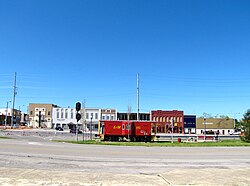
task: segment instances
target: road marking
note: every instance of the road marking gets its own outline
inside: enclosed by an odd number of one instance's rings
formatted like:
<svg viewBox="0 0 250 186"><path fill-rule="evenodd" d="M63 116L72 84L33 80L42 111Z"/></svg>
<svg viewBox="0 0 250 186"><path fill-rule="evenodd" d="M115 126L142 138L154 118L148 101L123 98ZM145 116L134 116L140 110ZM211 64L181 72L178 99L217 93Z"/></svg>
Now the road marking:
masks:
<svg viewBox="0 0 250 186"><path fill-rule="evenodd" d="M41 143L37 142L28 142L28 144L33 145L43 145Z"/></svg>

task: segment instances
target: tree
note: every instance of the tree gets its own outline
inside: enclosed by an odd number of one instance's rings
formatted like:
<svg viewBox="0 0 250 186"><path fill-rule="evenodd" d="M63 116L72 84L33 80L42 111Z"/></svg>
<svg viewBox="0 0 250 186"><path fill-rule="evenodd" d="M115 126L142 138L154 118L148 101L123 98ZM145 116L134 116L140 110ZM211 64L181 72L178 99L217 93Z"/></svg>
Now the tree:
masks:
<svg viewBox="0 0 250 186"><path fill-rule="evenodd" d="M242 140L249 143L250 141L250 109L246 110L248 111L243 115L243 118L241 122L242 128L244 132L244 134L241 138Z"/></svg>
<svg viewBox="0 0 250 186"><path fill-rule="evenodd" d="M203 112L203 115L202 113L201 118L213 118L213 116L212 115L205 112Z"/></svg>
<svg viewBox="0 0 250 186"><path fill-rule="evenodd" d="M220 118L223 119L230 119L230 117L226 115L220 115Z"/></svg>

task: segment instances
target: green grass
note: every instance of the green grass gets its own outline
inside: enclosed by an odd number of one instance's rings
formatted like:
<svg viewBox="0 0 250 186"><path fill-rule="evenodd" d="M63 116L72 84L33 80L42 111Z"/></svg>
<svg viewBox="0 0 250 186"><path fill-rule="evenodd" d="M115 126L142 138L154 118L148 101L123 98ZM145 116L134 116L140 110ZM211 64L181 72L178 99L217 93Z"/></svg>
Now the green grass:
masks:
<svg viewBox="0 0 250 186"><path fill-rule="evenodd" d="M148 143L142 142L101 142L93 140L91 141L77 141L79 142L73 141L69 141L53 140L56 142L61 142L79 144L87 144L106 145L127 146L137 146L156 147L207 147L226 146L250 146L250 143L247 143L240 140L226 140L218 142L207 142L183 143L173 142L175 143L167 142L152 142Z"/></svg>
<svg viewBox="0 0 250 186"><path fill-rule="evenodd" d="M11 139L13 138L2 136L0 136L0 139Z"/></svg>

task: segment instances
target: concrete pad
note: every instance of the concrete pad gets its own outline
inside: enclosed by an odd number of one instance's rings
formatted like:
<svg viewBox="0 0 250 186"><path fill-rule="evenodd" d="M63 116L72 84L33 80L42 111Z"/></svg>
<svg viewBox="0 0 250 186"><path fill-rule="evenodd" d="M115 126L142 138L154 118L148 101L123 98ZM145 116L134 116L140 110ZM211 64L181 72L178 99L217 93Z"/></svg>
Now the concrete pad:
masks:
<svg viewBox="0 0 250 186"><path fill-rule="evenodd" d="M116 185L123 186L165 186L166 184L164 180L160 177L155 175L142 175L122 174L116 173L118 174L92 173L76 172L72 172L41 170L30 169L10 168L6 168L0 167L0 185L5 186L21 185L30 186L44 185L53 186L72 186L70 185L79 186L118 186Z"/></svg>
<svg viewBox="0 0 250 186"><path fill-rule="evenodd" d="M234 169L224 168L219 169L217 168L207 168L197 169L191 168L193 169L188 169L184 168L186 169L179 169L171 170L168 172L161 175L163 177L168 181L170 185L222 185L226 186L230 185L237 186L244 186L250 185L250 175L249 177L250 168L232 168Z"/></svg>

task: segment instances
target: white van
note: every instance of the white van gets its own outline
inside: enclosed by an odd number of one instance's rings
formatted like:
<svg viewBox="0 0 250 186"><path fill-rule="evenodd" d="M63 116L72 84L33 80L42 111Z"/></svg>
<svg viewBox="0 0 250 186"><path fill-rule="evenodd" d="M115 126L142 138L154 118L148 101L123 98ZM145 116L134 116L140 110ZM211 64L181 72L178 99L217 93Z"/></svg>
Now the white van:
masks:
<svg viewBox="0 0 250 186"><path fill-rule="evenodd" d="M233 130L235 131L230 131L229 134L232 135L240 135L241 134L241 130L237 129Z"/></svg>

